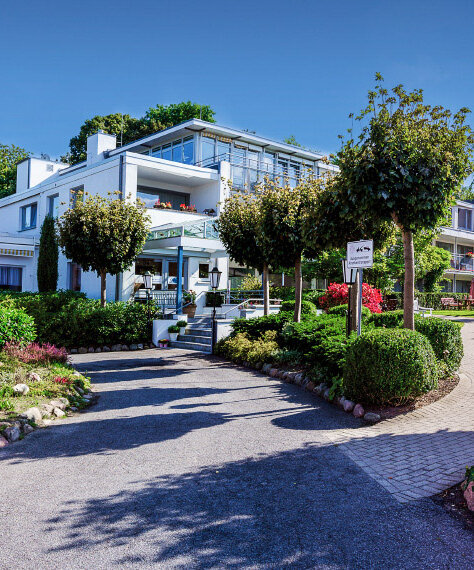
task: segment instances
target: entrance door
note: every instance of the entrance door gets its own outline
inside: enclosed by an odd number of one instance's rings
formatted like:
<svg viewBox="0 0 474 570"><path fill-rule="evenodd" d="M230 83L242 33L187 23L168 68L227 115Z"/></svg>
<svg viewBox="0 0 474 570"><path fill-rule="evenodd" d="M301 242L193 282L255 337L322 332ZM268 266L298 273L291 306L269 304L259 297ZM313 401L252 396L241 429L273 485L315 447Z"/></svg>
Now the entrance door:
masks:
<svg viewBox="0 0 474 570"><path fill-rule="evenodd" d="M177 261L173 260L168 260L165 262L167 265L167 269L166 273L167 277L167 290L177 290L177 282L178 266ZM182 286L185 290L187 287L187 273L188 261L186 258L183 261L182 282Z"/></svg>

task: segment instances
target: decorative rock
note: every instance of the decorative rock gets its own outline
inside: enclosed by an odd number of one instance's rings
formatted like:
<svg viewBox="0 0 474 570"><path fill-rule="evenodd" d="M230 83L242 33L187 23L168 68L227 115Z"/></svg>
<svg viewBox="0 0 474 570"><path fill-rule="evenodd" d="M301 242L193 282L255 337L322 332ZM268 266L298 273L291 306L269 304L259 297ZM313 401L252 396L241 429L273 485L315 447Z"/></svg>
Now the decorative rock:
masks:
<svg viewBox="0 0 474 570"><path fill-rule="evenodd" d="M128 351L129 349L128 345L123 344L122 346L122 350L124 351Z"/></svg>
<svg viewBox="0 0 474 570"><path fill-rule="evenodd" d="M103 348L102 346L102 351L105 352L109 352L111 351L110 347L106 346L104 346Z"/></svg>
<svg viewBox="0 0 474 570"><path fill-rule="evenodd" d="M74 371L73 374L73 376L77 377L81 377L82 376L78 371Z"/></svg>
<svg viewBox="0 0 474 570"><path fill-rule="evenodd" d="M324 392L328 387L325 383L322 383L317 386L316 386L315 390L318 395L322 396Z"/></svg>
<svg viewBox="0 0 474 570"><path fill-rule="evenodd" d="M255 365L255 369L257 370L261 370L262 366L262 363L261 362L257 362ZM146 348L146 345L145 346Z"/></svg>
<svg viewBox="0 0 474 570"><path fill-rule="evenodd" d="M19 427L14 425L8 428L4 431L4 435L7 439L9 443L13 443L19 440L20 436L20 429Z"/></svg>
<svg viewBox="0 0 474 570"><path fill-rule="evenodd" d="M75 348L73 348L70 350L70 354L77 354L78 352L79 351Z"/></svg>
<svg viewBox="0 0 474 570"><path fill-rule="evenodd" d="M2 448L8 446L9 444L8 440L5 437L1 436L0 437L0 448Z"/></svg>
<svg viewBox="0 0 474 570"><path fill-rule="evenodd" d="M31 407L26 410L22 415L22 417L27 419L28 421L32 421L37 424L41 422L42 420L42 415L40 411L37 407Z"/></svg>
<svg viewBox="0 0 474 570"><path fill-rule="evenodd" d="M23 425L23 433L27 435L28 434L33 432L34 431L35 431L33 427L29 424L27 423Z"/></svg>
<svg viewBox="0 0 474 570"><path fill-rule="evenodd" d="M144 349L144 345L142 343L138 343L137 346L138 350L142 350Z"/></svg>
<svg viewBox="0 0 474 570"><path fill-rule="evenodd" d="M29 387L25 384L18 384L13 387L13 390L16 395L17 394L22 395L26 395L29 391Z"/></svg>
<svg viewBox="0 0 474 570"><path fill-rule="evenodd" d="M361 404L356 404L354 408L352 414L353 412L354 417L360 418L364 416L365 412L364 409Z"/></svg>
<svg viewBox="0 0 474 570"><path fill-rule="evenodd" d="M95 351L96 350L92 347L89 347L88 349L88 353L94 353Z"/></svg>
<svg viewBox="0 0 474 570"><path fill-rule="evenodd" d="M343 404L343 409L344 411L349 413L353 411L355 405L354 402L351 401L346 399Z"/></svg>
<svg viewBox="0 0 474 570"><path fill-rule="evenodd" d="M73 405L70 409L70 411L75 412L79 411L78 410L78 408L74 406Z"/></svg>
<svg viewBox="0 0 474 570"><path fill-rule="evenodd" d="M33 372L30 372L28 375L28 380L32 381L33 382L39 382L41 381L41 377L37 373Z"/></svg>
<svg viewBox="0 0 474 570"><path fill-rule="evenodd" d="M470 511L474 511L474 481L470 481L467 485L463 493L464 497L466 500L468 508ZM463 485L463 489L464 487L466 485Z"/></svg>
<svg viewBox="0 0 474 570"><path fill-rule="evenodd" d="M130 346L130 350L132 351L136 351L138 348L137 344L131 344Z"/></svg>
<svg viewBox="0 0 474 570"><path fill-rule="evenodd" d="M364 421L371 423L376 423L380 421L381 417L380 415L372 412L369 412L364 415Z"/></svg>
<svg viewBox="0 0 474 570"><path fill-rule="evenodd" d="M284 378L286 375L286 371L282 370L279 370L278 373L277 377L280 379L284 379Z"/></svg>
<svg viewBox="0 0 474 570"><path fill-rule="evenodd" d="M341 396L336 398L336 402L338 406L343 407L344 401L345 403L345 397L343 396Z"/></svg>
<svg viewBox="0 0 474 570"><path fill-rule="evenodd" d="M59 400L59 401L63 403L66 407L68 407L70 403L68 399L64 397L61 397L57 399Z"/></svg>
<svg viewBox="0 0 474 570"><path fill-rule="evenodd" d="M304 377L302 373L296 373L294 377L294 383L298 385L301 385Z"/></svg>
<svg viewBox="0 0 474 570"><path fill-rule="evenodd" d="M54 406L47 404L42 404L41 407L41 412L42 418L51 416L53 412L54 408Z"/></svg>
<svg viewBox="0 0 474 570"><path fill-rule="evenodd" d="M330 390L328 387L325 391L324 389L323 396L323 398L327 401L329 401L330 397Z"/></svg>
<svg viewBox="0 0 474 570"><path fill-rule="evenodd" d="M79 347L81 348L78 348L78 353L81 354L86 354L87 352L87 348L83 347Z"/></svg>
<svg viewBox="0 0 474 570"><path fill-rule="evenodd" d="M65 410L67 405L63 400L65 400L65 398L58 398L60 399L52 400L50 403L50 405L54 408L58 408L61 410ZM54 414L54 410L53 408L53 412Z"/></svg>
<svg viewBox="0 0 474 570"><path fill-rule="evenodd" d="M60 418L65 416L66 415L64 411L57 407L55 407L53 412L56 417Z"/></svg>
<svg viewBox="0 0 474 570"><path fill-rule="evenodd" d="M279 373L279 370L276 368L272 368L270 371L269 375L272 377L277 377Z"/></svg>
<svg viewBox="0 0 474 570"><path fill-rule="evenodd" d="M101 353L102 351L103 350L99 347L95 349L95 353Z"/></svg>
<svg viewBox="0 0 474 570"><path fill-rule="evenodd" d="M272 365L267 363L263 365L262 370L265 374L271 373L270 372L271 368L272 370Z"/></svg>
<svg viewBox="0 0 474 570"><path fill-rule="evenodd" d="M310 381L308 381L305 387L307 391L313 391L315 387L314 382Z"/></svg>
<svg viewBox="0 0 474 570"><path fill-rule="evenodd" d="M84 390L79 386L76 386L76 391L81 395L85 394L84 393Z"/></svg>

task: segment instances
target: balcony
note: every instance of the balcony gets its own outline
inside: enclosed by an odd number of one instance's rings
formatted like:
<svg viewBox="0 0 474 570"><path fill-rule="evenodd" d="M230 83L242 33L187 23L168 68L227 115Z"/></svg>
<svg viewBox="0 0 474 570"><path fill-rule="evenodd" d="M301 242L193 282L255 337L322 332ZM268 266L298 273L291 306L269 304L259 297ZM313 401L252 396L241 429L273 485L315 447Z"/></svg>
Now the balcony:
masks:
<svg viewBox="0 0 474 570"><path fill-rule="evenodd" d="M468 255L458 254L452 254L451 263L451 268L456 271L465 272L474 272L474 258Z"/></svg>
<svg viewBox="0 0 474 570"><path fill-rule="evenodd" d="M145 252L151 252L155 249L175 249L180 246L189 251L195 251L205 253L225 254L225 250L219 239L218 231L215 226L215 220L209 219L205 219L194 222L189 222L172 224L168 224L153 228L145 245Z"/></svg>

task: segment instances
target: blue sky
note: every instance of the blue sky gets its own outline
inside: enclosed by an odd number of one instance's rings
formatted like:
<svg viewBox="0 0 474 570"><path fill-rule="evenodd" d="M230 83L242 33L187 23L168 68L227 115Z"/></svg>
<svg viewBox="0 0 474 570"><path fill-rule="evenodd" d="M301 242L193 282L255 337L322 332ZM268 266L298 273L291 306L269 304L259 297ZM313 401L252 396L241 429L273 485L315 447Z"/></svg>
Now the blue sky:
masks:
<svg viewBox="0 0 474 570"><path fill-rule="evenodd" d="M164 0L59 2L55 0L12 2L2 1L0 21L0 143L14 143L38 154L44 152L56 157L65 152L70 138L76 133L84 120L98 114L121 112L141 117L149 106L189 100L213 106L218 122L280 140L292 134L304 145L324 152L338 150L338 135L349 127L347 115L362 108L376 71L383 73L388 87L403 82L408 88L423 87L427 101L454 109L464 106L474 108L473 1L414 0L410 1L364 0L319 1L241 0L237 2Z"/></svg>

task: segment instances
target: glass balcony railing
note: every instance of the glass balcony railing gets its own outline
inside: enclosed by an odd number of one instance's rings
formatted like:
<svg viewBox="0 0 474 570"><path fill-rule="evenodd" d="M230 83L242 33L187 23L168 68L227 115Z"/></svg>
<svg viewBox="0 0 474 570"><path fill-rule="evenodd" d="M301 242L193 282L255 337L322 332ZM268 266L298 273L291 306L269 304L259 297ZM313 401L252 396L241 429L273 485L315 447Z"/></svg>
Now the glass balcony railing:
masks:
<svg viewBox="0 0 474 570"><path fill-rule="evenodd" d="M452 254L451 263L451 268L458 271L467 271L474 272L474 258L467 254Z"/></svg>
<svg viewBox="0 0 474 570"><path fill-rule="evenodd" d="M181 224L177 224L166 226L152 230L147 240L155 240L166 239L176 237L190 237L202 239L206 239L219 240L219 235L215 224L215 220L202 220L194 222L189 222Z"/></svg>

